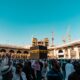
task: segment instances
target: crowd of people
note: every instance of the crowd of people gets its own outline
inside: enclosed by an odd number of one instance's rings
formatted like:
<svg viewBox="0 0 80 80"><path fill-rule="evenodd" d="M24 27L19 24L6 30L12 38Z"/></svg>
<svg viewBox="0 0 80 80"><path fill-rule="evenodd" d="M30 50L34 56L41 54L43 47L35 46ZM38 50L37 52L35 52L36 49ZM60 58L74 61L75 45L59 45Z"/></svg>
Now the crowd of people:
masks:
<svg viewBox="0 0 80 80"><path fill-rule="evenodd" d="M9 54L5 54L7 55L4 55L0 61L0 80L80 80L80 61L78 60L64 60L52 59L48 59L46 60L47 59L40 60L42 59L38 60L28 60L14 59L15 60L11 59L11 58Z"/></svg>

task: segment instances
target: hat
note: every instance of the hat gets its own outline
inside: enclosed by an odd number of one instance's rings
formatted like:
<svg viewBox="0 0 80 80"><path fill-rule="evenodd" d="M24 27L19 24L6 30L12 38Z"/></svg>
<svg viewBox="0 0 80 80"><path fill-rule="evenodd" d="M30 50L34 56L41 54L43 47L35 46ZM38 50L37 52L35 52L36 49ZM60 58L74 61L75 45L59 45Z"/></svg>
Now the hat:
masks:
<svg viewBox="0 0 80 80"><path fill-rule="evenodd" d="M3 66L1 69L1 74L4 75L11 71L11 66L5 65L7 66Z"/></svg>

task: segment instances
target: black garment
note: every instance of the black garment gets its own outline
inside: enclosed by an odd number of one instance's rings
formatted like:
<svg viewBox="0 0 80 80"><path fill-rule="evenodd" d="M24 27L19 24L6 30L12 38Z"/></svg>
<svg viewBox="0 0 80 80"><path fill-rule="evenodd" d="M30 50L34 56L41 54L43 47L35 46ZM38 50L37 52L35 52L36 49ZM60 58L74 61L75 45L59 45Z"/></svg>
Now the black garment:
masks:
<svg viewBox="0 0 80 80"><path fill-rule="evenodd" d="M43 65L43 63L41 62L39 62L40 66L40 71L42 71Z"/></svg>
<svg viewBox="0 0 80 80"><path fill-rule="evenodd" d="M58 72L53 69L51 69L47 74L47 80L62 80L63 77L62 76L61 72Z"/></svg>
<svg viewBox="0 0 80 80"><path fill-rule="evenodd" d="M28 68L24 67L23 70L24 73L26 74L27 80L35 80L36 76L35 78L35 73L33 68L31 67L26 67Z"/></svg>
<svg viewBox="0 0 80 80"><path fill-rule="evenodd" d="M69 75L68 80L80 80L80 71L78 74L77 72L73 72L73 73Z"/></svg>
<svg viewBox="0 0 80 80"><path fill-rule="evenodd" d="M12 80L13 76L12 71L9 71L9 72L3 75L2 76L2 80Z"/></svg>
<svg viewBox="0 0 80 80"><path fill-rule="evenodd" d="M66 63L63 63L62 66L62 70L65 71L65 67Z"/></svg>

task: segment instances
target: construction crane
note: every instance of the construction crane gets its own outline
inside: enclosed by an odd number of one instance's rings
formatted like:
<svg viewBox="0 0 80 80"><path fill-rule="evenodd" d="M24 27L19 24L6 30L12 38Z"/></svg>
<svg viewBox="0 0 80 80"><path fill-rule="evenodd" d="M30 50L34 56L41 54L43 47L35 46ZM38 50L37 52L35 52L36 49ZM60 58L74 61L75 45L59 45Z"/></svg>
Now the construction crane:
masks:
<svg viewBox="0 0 80 80"><path fill-rule="evenodd" d="M70 31L70 27L68 27L67 30L65 37L64 35L62 42L63 40L63 43L70 42L71 42L71 38Z"/></svg>
<svg viewBox="0 0 80 80"><path fill-rule="evenodd" d="M52 31L52 46L54 46L54 33Z"/></svg>
<svg viewBox="0 0 80 80"><path fill-rule="evenodd" d="M66 36L69 43L70 41L71 43L71 38L70 29L70 25L67 30Z"/></svg>
<svg viewBox="0 0 80 80"><path fill-rule="evenodd" d="M62 40L64 44L65 42L66 44L66 38L64 36Z"/></svg>

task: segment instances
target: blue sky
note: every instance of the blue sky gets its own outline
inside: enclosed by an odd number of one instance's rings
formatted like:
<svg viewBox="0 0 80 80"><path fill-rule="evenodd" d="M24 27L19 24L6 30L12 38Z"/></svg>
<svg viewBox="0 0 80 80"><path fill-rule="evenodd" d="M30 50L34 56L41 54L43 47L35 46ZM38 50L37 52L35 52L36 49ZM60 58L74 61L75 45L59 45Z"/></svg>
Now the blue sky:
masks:
<svg viewBox="0 0 80 80"><path fill-rule="evenodd" d="M0 0L0 44L7 44L22 45L31 44L32 35L34 35L34 37L36 37L40 40L46 37L48 37L51 43L52 32L54 32L54 40L55 44L57 44L61 43L63 35L64 37L66 33L68 27L70 27L70 29L69 33L71 34L72 38L72 40L79 39L80 39L80 0Z"/></svg>

